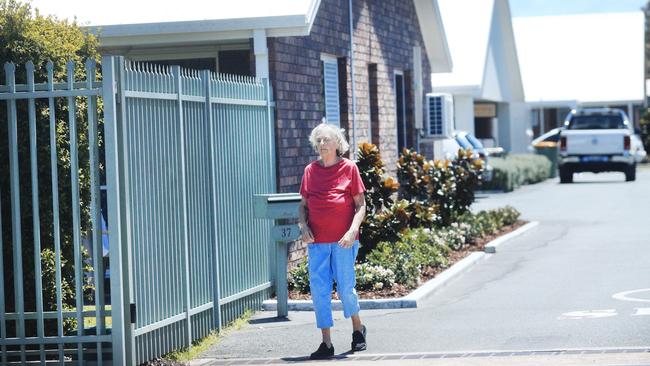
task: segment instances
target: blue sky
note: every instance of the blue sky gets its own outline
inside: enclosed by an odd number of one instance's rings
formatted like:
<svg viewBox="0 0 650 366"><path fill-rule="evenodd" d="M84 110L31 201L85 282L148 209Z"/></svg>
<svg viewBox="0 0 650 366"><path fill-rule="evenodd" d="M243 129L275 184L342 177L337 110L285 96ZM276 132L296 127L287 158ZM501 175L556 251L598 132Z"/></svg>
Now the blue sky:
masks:
<svg viewBox="0 0 650 366"><path fill-rule="evenodd" d="M620 12L637 11L646 4L646 0L509 0L511 11L513 17L528 16L556 15L565 14L590 13L615 12Z"/></svg>

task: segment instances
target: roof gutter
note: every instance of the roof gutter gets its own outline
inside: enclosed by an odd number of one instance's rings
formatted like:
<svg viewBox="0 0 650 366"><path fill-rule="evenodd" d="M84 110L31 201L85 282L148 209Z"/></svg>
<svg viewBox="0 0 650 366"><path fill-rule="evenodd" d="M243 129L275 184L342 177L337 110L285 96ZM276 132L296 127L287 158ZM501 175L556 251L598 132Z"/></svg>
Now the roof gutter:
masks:
<svg viewBox="0 0 650 366"><path fill-rule="evenodd" d="M356 134L356 105L355 82L354 54L353 31L353 15L352 0L348 0L349 10L349 23L350 45L350 67L351 69L350 74L351 78L352 110L352 154L353 160L356 160L357 151Z"/></svg>

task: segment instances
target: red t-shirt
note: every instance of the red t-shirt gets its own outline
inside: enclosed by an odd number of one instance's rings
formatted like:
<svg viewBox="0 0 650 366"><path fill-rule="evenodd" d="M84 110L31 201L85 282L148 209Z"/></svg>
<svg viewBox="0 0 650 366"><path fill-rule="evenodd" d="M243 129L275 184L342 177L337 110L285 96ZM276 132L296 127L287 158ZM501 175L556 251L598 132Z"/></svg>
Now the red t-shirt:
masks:
<svg viewBox="0 0 650 366"><path fill-rule="evenodd" d="M313 234L315 243L327 243L338 242L350 228L355 212L355 206L353 197L366 191L355 163L347 159L343 158L331 167L324 167L317 161L310 163L305 169L301 184L300 194L307 201L308 215L308 224Z"/></svg>

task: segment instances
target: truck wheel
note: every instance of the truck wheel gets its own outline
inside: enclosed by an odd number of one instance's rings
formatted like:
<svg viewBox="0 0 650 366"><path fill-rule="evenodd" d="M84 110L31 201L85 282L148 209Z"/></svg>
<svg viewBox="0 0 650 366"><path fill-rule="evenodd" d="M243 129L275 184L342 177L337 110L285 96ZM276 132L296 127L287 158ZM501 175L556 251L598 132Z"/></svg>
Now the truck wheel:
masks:
<svg viewBox="0 0 650 366"><path fill-rule="evenodd" d="M559 169L560 177L560 183L564 184L567 183L572 183L573 181L573 172L570 170L565 168L561 168Z"/></svg>
<svg viewBox="0 0 650 366"><path fill-rule="evenodd" d="M636 165L632 165L625 171L625 175L626 181L635 181L636 179Z"/></svg>

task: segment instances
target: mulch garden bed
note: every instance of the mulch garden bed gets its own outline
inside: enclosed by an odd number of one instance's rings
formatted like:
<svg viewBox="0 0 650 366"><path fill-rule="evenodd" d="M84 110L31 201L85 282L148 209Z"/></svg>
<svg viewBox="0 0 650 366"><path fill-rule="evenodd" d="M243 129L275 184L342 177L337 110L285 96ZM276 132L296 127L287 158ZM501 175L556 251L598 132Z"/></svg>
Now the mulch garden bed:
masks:
<svg viewBox="0 0 650 366"><path fill-rule="evenodd" d="M483 251L486 244L497 238L513 231L528 223L527 221L519 220L512 225L505 226L499 230L496 234L485 236L476 240L462 249L458 251L451 250L449 258L449 267L471 254L472 252ZM357 290L360 299L372 299L397 298L405 296L415 289L398 284L396 284L391 288L387 289L383 289L379 291L365 291ZM420 280L421 284L433 278L447 268L427 268L423 270ZM294 300L311 300L310 294L303 294L297 291L289 291L289 299ZM333 299L338 300L337 292L333 292Z"/></svg>

